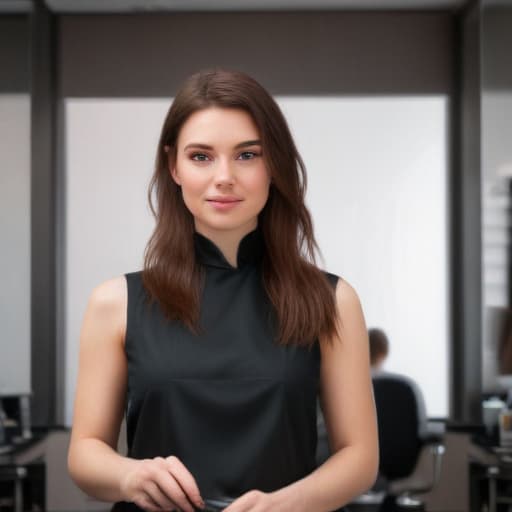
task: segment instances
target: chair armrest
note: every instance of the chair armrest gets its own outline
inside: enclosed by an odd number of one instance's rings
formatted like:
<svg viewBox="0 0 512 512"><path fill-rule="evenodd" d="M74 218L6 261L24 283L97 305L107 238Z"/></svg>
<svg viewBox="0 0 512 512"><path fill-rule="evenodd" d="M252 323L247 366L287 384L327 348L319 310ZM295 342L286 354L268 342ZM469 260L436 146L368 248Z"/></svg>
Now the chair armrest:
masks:
<svg viewBox="0 0 512 512"><path fill-rule="evenodd" d="M444 438L441 434L430 432L428 432L420 436L423 445L432 445L436 444L443 445L444 443Z"/></svg>

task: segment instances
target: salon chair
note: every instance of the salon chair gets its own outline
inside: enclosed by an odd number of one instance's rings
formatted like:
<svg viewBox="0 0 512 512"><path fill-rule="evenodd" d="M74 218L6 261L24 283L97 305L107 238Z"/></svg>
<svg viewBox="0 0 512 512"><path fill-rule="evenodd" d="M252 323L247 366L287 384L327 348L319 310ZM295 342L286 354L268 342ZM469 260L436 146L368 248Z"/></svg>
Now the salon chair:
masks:
<svg viewBox="0 0 512 512"><path fill-rule="evenodd" d="M379 472L377 480L371 490L353 501L348 510L361 511L397 512L402 511L425 511L424 504L416 495L431 491L439 480L444 446L442 434L429 432L425 427L424 408L421 395L415 383L406 377L384 373L373 378L373 385L378 421L379 447ZM406 480L413 475L420 457L426 449L431 454L432 466L432 473L428 481L421 482L411 481L410 485L402 485ZM317 428L318 432L317 465L323 463L329 455L328 438L319 406L317 410L318 415Z"/></svg>
<svg viewBox="0 0 512 512"><path fill-rule="evenodd" d="M439 481L442 459L445 449L442 435L428 431L422 395L416 384L409 378L399 375L383 373L372 378L377 414L379 438L379 476L371 493L379 493L383 498L379 512L415 510L420 511L425 510L424 503L416 496L432 490ZM422 453L426 450L431 453L432 472L428 481L417 482L413 480L409 485L397 485L403 480L412 476Z"/></svg>

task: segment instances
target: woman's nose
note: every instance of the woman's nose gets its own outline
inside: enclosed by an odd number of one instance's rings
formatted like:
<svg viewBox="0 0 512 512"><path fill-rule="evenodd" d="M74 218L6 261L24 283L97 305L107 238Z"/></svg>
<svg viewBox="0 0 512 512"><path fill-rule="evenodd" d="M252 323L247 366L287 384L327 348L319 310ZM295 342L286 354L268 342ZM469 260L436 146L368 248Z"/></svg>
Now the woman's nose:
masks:
<svg viewBox="0 0 512 512"><path fill-rule="evenodd" d="M233 164L229 160L225 159L219 159L216 166L214 178L216 185L233 184L235 179Z"/></svg>

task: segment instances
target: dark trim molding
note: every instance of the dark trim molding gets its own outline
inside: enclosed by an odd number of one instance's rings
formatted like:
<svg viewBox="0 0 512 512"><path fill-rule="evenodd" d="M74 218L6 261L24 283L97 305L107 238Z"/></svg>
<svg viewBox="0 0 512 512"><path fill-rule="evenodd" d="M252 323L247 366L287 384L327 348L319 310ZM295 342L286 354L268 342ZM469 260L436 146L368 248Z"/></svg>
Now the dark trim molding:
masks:
<svg viewBox="0 0 512 512"><path fill-rule="evenodd" d="M29 67L30 45L30 17L29 13L21 14L5 14L0 11L0 70L0 93L28 93L30 85L30 71Z"/></svg>
<svg viewBox="0 0 512 512"><path fill-rule="evenodd" d="M59 55L60 87L64 97L107 97L112 98L169 97L174 95L185 78L199 69L218 66L238 69L250 73L274 95L325 96L446 94L451 84L452 71L450 54L452 14L448 12L325 11L263 12L191 12L94 15L59 15L59 28L62 43Z"/></svg>
<svg viewBox="0 0 512 512"><path fill-rule="evenodd" d="M452 299L452 328L450 417L455 421L472 423L481 421L482 370L481 366L482 312L481 217L481 135L480 112L481 97L480 76L480 2L473 2L457 17L455 31L456 43L454 47L457 53L456 86L452 110L453 128L453 172L451 184L452 207L451 224L451 238L452 252L451 263L453 280Z"/></svg>
<svg viewBox="0 0 512 512"><path fill-rule="evenodd" d="M55 158L55 18L47 9L42 1L36 1L31 17L31 96L32 100L31 157L31 244L31 294L32 298L31 311L31 372L33 396L32 401L32 421L35 426L46 426L56 424L56 300L55 191L56 187Z"/></svg>
<svg viewBox="0 0 512 512"><path fill-rule="evenodd" d="M459 13L454 17L453 30L453 74L454 86L451 101L450 118L451 156L449 180L449 192L450 206L449 225L450 273L450 302L451 308L450 325L451 343L449 343L449 373L450 383L449 406L449 418L454 419L460 417L458 405L463 398L463 390L460 385L461 380L460 348L463 337L462 322L463 308L459 300L461 293L463 278L459 263L462 257L461 238L462 201L460 188L461 178L461 142L462 122L461 114L462 78L462 61L461 39L463 14Z"/></svg>

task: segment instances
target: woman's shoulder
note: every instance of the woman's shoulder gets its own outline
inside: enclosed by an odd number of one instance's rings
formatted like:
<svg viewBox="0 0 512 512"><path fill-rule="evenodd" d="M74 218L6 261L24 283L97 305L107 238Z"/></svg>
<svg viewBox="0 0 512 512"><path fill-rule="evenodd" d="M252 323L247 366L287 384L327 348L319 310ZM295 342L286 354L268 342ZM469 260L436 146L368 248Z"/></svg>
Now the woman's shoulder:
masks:
<svg viewBox="0 0 512 512"><path fill-rule="evenodd" d="M93 292L94 293L105 298L114 298L125 290L127 278L125 273L120 275L107 279L99 283L94 287Z"/></svg>
<svg viewBox="0 0 512 512"><path fill-rule="evenodd" d="M128 278L126 274L113 277L101 282L94 287L90 296L90 303L93 308L100 312L112 312L116 310L122 310L126 304L128 292L127 291L127 282Z"/></svg>
<svg viewBox="0 0 512 512"><path fill-rule="evenodd" d="M358 294L354 287L344 278L334 273L323 270L321 271L327 278L335 290L338 304L344 303L348 303L357 304L360 302Z"/></svg>
<svg viewBox="0 0 512 512"><path fill-rule="evenodd" d="M83 336L85 345L93 346L97 342L101 345L109 339L116 343L124 338L126 327L126 311L128 294L126 280L124 275L120 275L101 282L95 286L90 294L83 322Z"/></svg>

